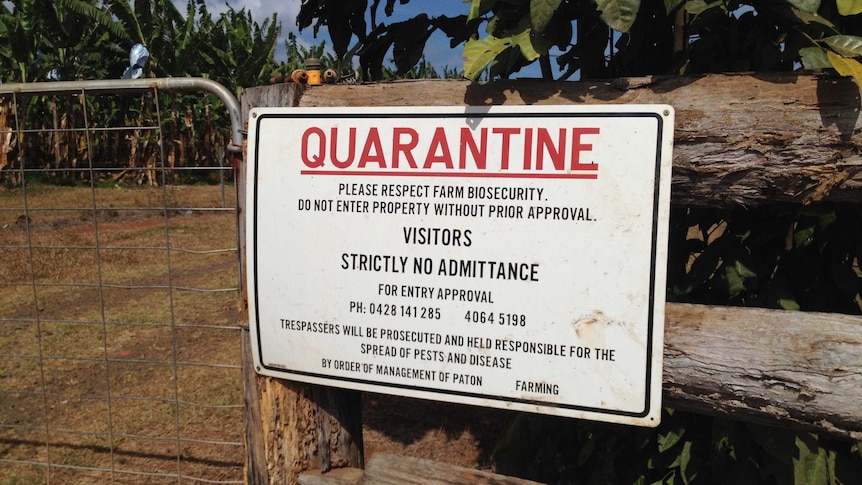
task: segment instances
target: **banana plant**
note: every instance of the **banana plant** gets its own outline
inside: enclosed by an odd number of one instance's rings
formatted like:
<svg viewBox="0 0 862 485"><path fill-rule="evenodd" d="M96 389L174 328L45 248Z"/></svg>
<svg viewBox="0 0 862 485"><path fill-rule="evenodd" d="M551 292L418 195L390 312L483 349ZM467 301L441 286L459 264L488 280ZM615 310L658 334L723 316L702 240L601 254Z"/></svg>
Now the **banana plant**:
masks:
<svg viewBox="0 0 862 485"><path fill-rule="evenodd" d="M139 43L147 47L151 54L148 70L155 76L185 75L185 66L177 60L175 43L178 32L185 32L187 20L170 0L104 0L98 3L84 0L57 0L56 3L84 16L98 24L109 33L119 52L127 53L133 45ZM192 3L199 4L204 0L189 0L190 8ZM117 65L120 71L122 66Z"/></svg>
<svg viewBox="0 0 862 485"><path fill-rule="evenodd" d="M31 73L37 63L41 60L37 46L38 27L36 22L38 18L37 11L37 2L33 0L15 0L10 2L0 2L0 41L0 56L3 60L4 71L8 73L5 77L5 82L27 82L33 80Z"/></svg>
<svg viewBox="0 0 862 485"><path fill-rule="evenodd" d="M244 8L237 11L230 7L226 12L222 13L209 32L208 47L201 53L212 68L211 78L233 89L239 98L242 88L255 86L267 81L276 68L274 53L280 31L280 27L276 13L260 23L253 20L251 13Z"/></svg>

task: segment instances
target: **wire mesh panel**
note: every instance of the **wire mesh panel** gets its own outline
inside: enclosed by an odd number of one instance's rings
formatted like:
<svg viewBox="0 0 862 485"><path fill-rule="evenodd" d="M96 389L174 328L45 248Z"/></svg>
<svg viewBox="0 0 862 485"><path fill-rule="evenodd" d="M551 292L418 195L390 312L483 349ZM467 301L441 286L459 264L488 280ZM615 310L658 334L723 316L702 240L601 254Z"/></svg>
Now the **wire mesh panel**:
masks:
<svg viewBox="0 0 862 485"><path fill-rule="evenodd" d="M77 91L57 93L0 92L0 483L242 483L243 419L237 298L240 278L238 261L236 205L232 168L225 162L228 120L218 98L200 93L165 92L155 88L128 93L108 94L83 88Z"/></svg>

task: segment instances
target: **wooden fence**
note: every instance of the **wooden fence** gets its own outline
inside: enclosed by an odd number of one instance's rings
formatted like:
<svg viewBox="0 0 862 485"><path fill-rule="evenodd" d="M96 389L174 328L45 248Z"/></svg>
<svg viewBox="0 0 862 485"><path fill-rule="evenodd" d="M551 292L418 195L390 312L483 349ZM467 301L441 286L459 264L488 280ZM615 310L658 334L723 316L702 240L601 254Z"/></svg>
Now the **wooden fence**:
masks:
<svg viewBox="0 0 862 485"><path fill-rule="evenodd" d="M554 104L667 103L676 109L672 190L672 204L687 206L754 206L767 203L814 204L822 201L862 203L862 123L860 119L860 92L854 81L844 78L786 73L782 74L619 79L608 82L553 83L533 81L478 83L456 80L428 80L365 85L329 85L310 88L294 84L278 84L246 90L242 100L244 117L252 106L361 106ZM862 316L669 303L666 307L664 385L665 404L679 409L862 440ZM363 466L359 393L254 376L251 365L245 365L248 426L247 482L252 483L294 483L301 472L324 472L332 468ZM251 352L246 341L243 352Z"/></svg>

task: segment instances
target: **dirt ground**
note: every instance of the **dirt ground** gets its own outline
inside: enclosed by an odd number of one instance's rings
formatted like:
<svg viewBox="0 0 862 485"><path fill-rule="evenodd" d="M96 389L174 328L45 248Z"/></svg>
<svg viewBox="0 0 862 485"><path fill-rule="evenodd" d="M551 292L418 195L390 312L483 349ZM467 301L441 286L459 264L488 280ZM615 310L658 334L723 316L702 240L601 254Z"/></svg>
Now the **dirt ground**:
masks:
<svg viewBox="0 0 862 485"><path fill-rule="evenodd" d="M0 332L0 483L177 483L177 476L211 481L242 481L243 421L240 378L239 319L236 305L238 270L234 213L223 209L219 186L192 186L161 188L85 188L38 186L29 189L26 202L20 190L0 190ZM511 422L512 412L366 393L363 402L365 458L381 453L426 458L472 468L488 468L496 442Z"/></svg>

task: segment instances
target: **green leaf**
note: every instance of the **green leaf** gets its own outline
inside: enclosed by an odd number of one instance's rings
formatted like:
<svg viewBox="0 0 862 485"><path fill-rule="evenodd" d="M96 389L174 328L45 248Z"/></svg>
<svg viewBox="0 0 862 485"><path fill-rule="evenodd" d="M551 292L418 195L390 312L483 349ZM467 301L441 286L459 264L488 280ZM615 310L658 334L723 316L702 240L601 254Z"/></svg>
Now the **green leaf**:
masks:
<svg viewBox="0 0 862 485"><path fill-rule="evenodd" d="M687 13L697 16L707 10L714 8L724 8L724 4L722 0L718 0L710 3L704 0L690 0L685 3L685 9Z"/></svg>
<svg viewBox="0 0 862 485"><path fill-rule="evenodd" d="M814 205L802 207L799 212L799 216L811 217L817 219L817 225L818 229L825 229L838 219L838 215L834 209L827 207Z"/></svg>
<svg viewBox="0 0 862 485"><path fill-rule="evenodd" d="M510 46L498 55L493 61L487 71L489 79L504 78L515 70L515 66L522 62L523 58L518 47Z"/></svg>
<svg viewBox="0 0 862 485"><path fill-rule="evenodd" d="M736 261L731 265L727 265L724 267L724 271L728 286L728 291L731 296L735 296L745 290L745 278L756 277L756 274L749 270L745 265L738 261Z"/></svg>
<svg viewBox="0 0 862 485"><path fill-rule="evenodd" d="M482 39L471 39L466 42L463 50L464 62L464 77L471 80L475 80L481 73L493 60L498 55L512 44L512 37L498 38L489 35Z"/></svg>
<svg viewBox="0 0 862 485"><path fill-rule="evenodd" d="M818 222L818 226L820 229L824 229L830 225L838 219L838 215L835 212L830 210L824 213L819 217Z"/></svg>
<svg viewBox="0 0 862 485"><path fill-rule="evenodd" d="M781 298L777 301L780 307L785 310L794 311L798 311L801 309L798 303L793 299L785 298Z"/></svg>
<svg viewBox="0 0 862 485"><path fill-rule="evenodd" d="M680 470L680 475L684 484L688 485L692 481L696 478L697 473L689 468L691 461L691 451L692 441L686 441L677 459L677 463Z"/></svg>
<svg viewBox="0 0 862 485"><path fill-rule="evenodd" d="M543 33L560 4L562 0L531 0L530 5L530 11L531 27L536 34Z"/></svg>
<svg viewBox="0 0 862 485"><path fill-rule="evenodd" d="M480 17L492 9L498 0L472 0L470 8L468 15L468 20L472 20ZM464 3L466 3L471 0L464 0Z"/></svg>
<svg viewBox="0 0 862 485"><path fill-rule="evenodd" d="M862 13L862 0L836 0L836 4L838 8L839 14L846 16L854 15Z"/></svg>
<svg viewBox="0 0 862 485"><path fill-rule="evenodd" d="M809 444L804 440L797 436L796 440L797 452L797 456L793 457L794 485L827 485L830 483L828 459L826 450L818 445L818 441L814 440Z"/></svg>
<svg viewBox="0 0 862 485"><path fill-rule="evenodd" d="M736 261L734 264L735 269L740 276L747 277L757 277L756 273L755 273L748 268L742 263L740 261Z"/></svg>
<svg viewBox="0 0 862 485"><path fill-rule="evenodd" d="M803 11L810 13L815 13L818 11L820 4L820 0L787 0L791 5Z"/></svg>
<svg viewBox="0 0 862 485"><path fill-rule="evenodd" d="M597 9L602 12L600 17L606 25L615 30L624 33L628 32L634 22L640 6L640 0L597 0Z"/></svg>
<svg viewBox="0 0 862 485"><path fill-rule="evenodd" d="M819 47L807 47L799 50L803 67L810 70L818 70L832 67L831 63L830 63L825 50Z"/></svg>
<svg viewBox="0 0 862 485"><path fill-rule="evenodd" d="M731 296L735 297L745 289L744 279L740 277L738 273L736 273L730 265L725 268L725 275L727 282L728 288L728 292Z"/></svg>
<svg viewBox="0 0 862 485"><path fill-rule="evenodd" d="M468 21L479 17L479 10L481 6L482 0L461 0L465 3L471 3L468 13Z"/></svg>
<svg viewBox="0 0 862 485"><path fill-rule="evenodd" d="M837 28L830 21L823 17L815 13L810 13L791 6L791 11L794 17L806 24L817 24L824 25L834 30Z"/></svg>
<svg viewBox="0 0 862 485"><path fill-rule="evenodd" d="M532 61L538 58L542 53L547 53L548 47L546 45L544 49L538 48L533 44L531 36L531 29L527 29L527 30L512 36L511 39L512 43L520 47L521 54L528 60ZM540 52L540 50L544 50L544 52Z"/></svg>
<svg viewBox="0 0 862 485"><path fill-rule="evenodd" d="M855 60L843 57L830 51L827 51L828 58L832 65L839 74L843 76L852 76L858 85L862 87L862 64Z"/></svg>
<svg viewBox="0 0 862 485"><path fill-rule="evenodd" d="M662 453L673 447L681 438L684 433L684 429L680 430L674 430L670 431L666 434L659 434L657 441L659 446L658 451Z"/></svg>
<svg viewBox="0 0 862 485"><path fill-rule="evenodd" d="M806 226L808 227L803 227L794 232L793 236L794 238L794 246L797 248L805 248L809 246L814 240L815 226Z"/></svg>
<svg viewBox="0 0 862 485"><path fill-rule="evenodd" d="M827 45L840 55L847 58L862 56L862 37L847 35L837 35L822 39L821 42Z"/></svg>

